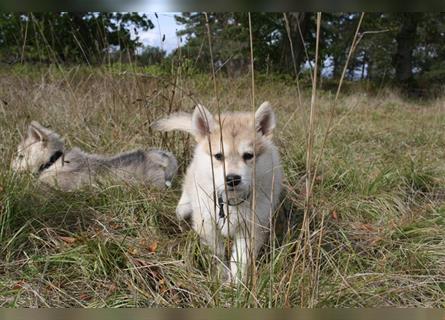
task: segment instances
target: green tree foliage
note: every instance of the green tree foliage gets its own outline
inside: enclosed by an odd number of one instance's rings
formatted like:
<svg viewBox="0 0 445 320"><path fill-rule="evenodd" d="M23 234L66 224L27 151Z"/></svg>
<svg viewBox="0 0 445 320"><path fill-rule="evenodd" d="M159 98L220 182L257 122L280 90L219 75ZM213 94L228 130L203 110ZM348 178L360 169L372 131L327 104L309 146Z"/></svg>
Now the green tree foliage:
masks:
<svg viewBox="0 0 445 320"><path fill-rule="evenodd" d="M104 13L78 12L74 13L66 12L62 13L0 13L0 52L2 60L10 62L23 61L42 61L77 62L100 63L114 50L121 50L133 55L137 47L141 45L138 36L139 30L147 30L154 27L146 15L134 13ZM131 36L132 30L135 37Z"/></svg>
<svg viewBox="0 0 445 320"><path fill-rule="evenodd" d="M417 39L413 54L414 73L420 75L421 81L432 82L436 83L445 81L445 13L423 13L419 21L417 28L416 37Z"/></svg>
<svg viewBox="0 0 445 320"><path fill-rule="evenodd" d="M250 53L248 13L208 13L208 18L210 30L214 62L218 68L223 68L230 73L237 73L248 69ZM292 59L289 54L290 47L283 13L252 13L252 23L253 45L255 49L255 65L259 70L285 72L292 69ZM197 64L201 69L207 70L210 65L210 53L208 45L208 36L205 15L201 13L184 13L180 16L176 16L176 20L185 27L177 34L185 37L186 43L181 51L190 57L194 57ZM303 55L303 49L300 35L297 31L296 22L297 18L291 15L288 19L290 25L290 29L296 31L290 34L294 44L294 50L300 50L296 56L300 66ZM309 15L300 18L305 26L309 23ZM306 28L302 28L306 36Z"/></svg>
<svg viewBox="0 0 445 320"><path fill-rule="evenodd" d="M376 13L365 13L359 34L360 42L349 64L346 75L350 79L368 79L376 82L391 81L399 85L405 86L409 89L418 88L419 84L445 80L445 13ZM314 13L296 12L287 12L285 18L283 13L252 13L252 29L255 58L255 68L261 71L294 74L294 69L300 72L312 64L315 51L315 17ZM248 69L250 53L248 17L246 13L208 13L215 66L224 68L228 73L239 73ZM342 13L323 13L322 18L320 45L320 60L323 64L323 75L336 78L341 76L361 13ZM197 66L202 70L209 71L210 62L205 15L201 13L185 13L175 18L185 28L178 33L187 40L182 49L182 53L194 59ZM293 55L290 50L292 41Z"/></svg>

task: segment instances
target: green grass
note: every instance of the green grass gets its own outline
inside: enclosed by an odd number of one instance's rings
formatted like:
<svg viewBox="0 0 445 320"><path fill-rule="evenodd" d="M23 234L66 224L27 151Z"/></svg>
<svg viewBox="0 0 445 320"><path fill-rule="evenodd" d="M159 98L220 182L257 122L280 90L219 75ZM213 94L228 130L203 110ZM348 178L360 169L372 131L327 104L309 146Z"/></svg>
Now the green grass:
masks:
<svg viewBox="0 0 445 320"><path fill-rule="evenodd" d="M334 128L323 152L315 182L308 236L302 236L307 123L309 108L309 90L303 89L303 105L299 105L295 86L291 81L269 80L264 76L256 85L256 101L269 100L275 107L279 124L274 138L281 152L286 178L282 205L276 220L276 231L271 242L267 243L256 263L257 275L254 285L234 287L224 286L215 274L207 249L200 245L196 233L178 225L174 212L180 193L181 178L190 158L193 144L190 138L180 133L162 134L151 131L149 124L169 111L190 111L194 104L190 96L214 110L216 106L211 79L203 75L177 79L178 90L162 79L139 77L129 72L122 74L115 70L76 68L63 70L54 68L44 70L17 68L0 72L0 147L2 159L0 163L0 306L43 307L124 307L169 306L196 307L259 306L373 307L382 306L445 307L445 169L444 100L409 102L386 90L374 96L366 95L360 90L342 97L334 110ZM68 145L99 153L112 153L140 147L162 147L170 150L179 158L180 175L172 188L165 192L142 187L108 185L74 193L40 190L33 177L13 174L8 168L21 134L31 120L37 120L62 134ZM236 79L218 78L220 104L224 110L250 110L250 77ZM314 154L320 155L321 141L327 125L332 101L332 93L320 91L316 106Z"/></svg>

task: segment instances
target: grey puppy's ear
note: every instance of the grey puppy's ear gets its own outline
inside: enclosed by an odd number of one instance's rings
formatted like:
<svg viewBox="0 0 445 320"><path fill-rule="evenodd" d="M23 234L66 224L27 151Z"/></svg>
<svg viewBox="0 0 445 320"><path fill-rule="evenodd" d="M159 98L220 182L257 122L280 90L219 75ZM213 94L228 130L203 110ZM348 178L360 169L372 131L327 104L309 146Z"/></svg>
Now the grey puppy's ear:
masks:
<svg viewBox="0 0 445 320"><path fill-rule="evenodd" d="M37 141L46 141L48 137L47 130L36 121L32 121L28 128L28 137L30 137Z"/></svg>
<svg viewBox="0 0 445 320"><path fill-rule="evenodd" d="M257 110L255 114L255 124L256 130L262 134L267 137L271 137L276 124L275 114L274 113L271 105L268 101L264 101Z"/></svg>
<svg viewBox="0 0 445 320"><path fill-rule="evenodd" d="M205 107L201 105L197 105L194 110L192 117L192 128L194 135L198 138L203 138L209 134L213 131L215 127L215 123L214 119L212 115Z"/></svg>

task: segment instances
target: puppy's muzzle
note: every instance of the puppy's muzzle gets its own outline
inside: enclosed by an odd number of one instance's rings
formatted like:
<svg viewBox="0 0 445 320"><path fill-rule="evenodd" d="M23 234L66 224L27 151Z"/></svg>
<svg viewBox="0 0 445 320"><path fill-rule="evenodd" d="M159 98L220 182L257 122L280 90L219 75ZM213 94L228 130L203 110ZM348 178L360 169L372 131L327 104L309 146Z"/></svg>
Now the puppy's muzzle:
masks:
<svg viewBox="0 0 445 320"><path fill-rule="evenodd" d="M239 185L240 184L242 179L240 175L230 174L226 176L226 183L228 187L233 188Z"/></svg>

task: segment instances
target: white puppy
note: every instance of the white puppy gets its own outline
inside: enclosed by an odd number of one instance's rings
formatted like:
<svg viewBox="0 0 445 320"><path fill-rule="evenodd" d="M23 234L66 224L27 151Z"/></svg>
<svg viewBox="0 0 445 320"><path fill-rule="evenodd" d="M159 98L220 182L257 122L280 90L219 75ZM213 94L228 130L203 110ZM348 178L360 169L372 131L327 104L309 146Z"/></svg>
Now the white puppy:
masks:
<svg viewBox="0 0 445 320"><path fill-rule="evenodd" d="M232 238L234 243L231 252L229 277L232 281L236 279L246 280L249 264L255 259L269 232L271 216L276 208L281 190L282 172L278 151L272 140L272 132L276 125L274 113L269 102L264 102L255 113L239 112L221 114L221 118L214 117L205 107L198 105L193 114L177 113L156 122L153 127L162 131L181 130L192 134L197 141L192 162L188 168L183 185L182 195L176 210L178 219L191 218L193 228L200 236L203 242L211 247L217 257L224 262L224 238Z"/></svg>

